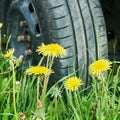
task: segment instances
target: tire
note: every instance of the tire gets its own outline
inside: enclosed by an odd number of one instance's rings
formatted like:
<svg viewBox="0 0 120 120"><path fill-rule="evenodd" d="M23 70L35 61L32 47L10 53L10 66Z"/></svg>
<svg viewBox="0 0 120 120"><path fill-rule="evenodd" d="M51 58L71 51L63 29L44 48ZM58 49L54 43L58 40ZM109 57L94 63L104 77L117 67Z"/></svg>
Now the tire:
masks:
<svg viewBox="0 0 120 120"><path fill-rule="evenodd" d="M8 1L4 0L1 0L0 9L0 23L1 21L4 25L3 29L2 30L3 34L5 34L7 30L7 20L6 22L7 16L7 12L9 7L12 0L6 0Z"/></svg>
<svg viewBox="0 0 120 120"><path fill-rule="evenodd" d="M103 15L99 0L32 0L32 5L36 12L38 21L39 23L38 32L41 34L39 43L35 44L35 49L38 44L39 44L43 42L46 44L53 43L57 43L61 45L65 48L67 52L66 56L55 60L53 67L53 68L55 72L56 73L51 76L50 84L53 84L61 78L77 70L76 74L83 79L84 85L86 86L90 85L91 81L88 78L88 65L92 62L98 59L105 58L107 58L108 55L107 50L107 38L105 24ZM33 62L36 63L34 59L34 54L33 57ZM15 46L14 44L12 47Z"/></svg>
<svg viewBox="0 0 120 120"><path fill-rule="evenodd" d="M106 31L103 14L101 9L100 2L97 0L50 0L48 1L36 0L36 9L39 19L41 25L43 29L43 33L46 35L42 36L46 43L58 43L63 46L66 50L68 54L64 58L56 59L54 66L55 74L56 75L52 76L54 80L56 80L68 74L73 72L74 70L78 70L77 75L83 78L85 86L87 86L91 83L90 79L86 79L88 78L88 73L87 69L89 64L93 61L102 58L107 58L107 42Z"/></svg>

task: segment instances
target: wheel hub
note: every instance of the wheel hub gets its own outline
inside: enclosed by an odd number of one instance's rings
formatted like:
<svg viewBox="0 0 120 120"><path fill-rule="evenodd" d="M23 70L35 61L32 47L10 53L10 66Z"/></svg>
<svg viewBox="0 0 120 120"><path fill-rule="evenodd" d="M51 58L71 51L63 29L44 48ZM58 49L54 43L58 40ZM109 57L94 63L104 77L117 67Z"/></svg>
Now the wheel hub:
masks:
<svg viewBox="0 0 120 120"><path fill-rule="evenodd" d="M41 31L37 16L33 3L32 4L31 0L14 0L11 4L9 9L8 16L8 25L9 32L11 36L11 40L9 44L10 49L11 48L15 48L15 53L13 54L17 57L20 57L18 56L23 55L24 57L24 63L27 64L30 62L30 65L33 61L33 57L34 58L36 58L37 54L35 52L37 45L40 43ZM36 59L34 59L34 63L37 62Z"/></svg>

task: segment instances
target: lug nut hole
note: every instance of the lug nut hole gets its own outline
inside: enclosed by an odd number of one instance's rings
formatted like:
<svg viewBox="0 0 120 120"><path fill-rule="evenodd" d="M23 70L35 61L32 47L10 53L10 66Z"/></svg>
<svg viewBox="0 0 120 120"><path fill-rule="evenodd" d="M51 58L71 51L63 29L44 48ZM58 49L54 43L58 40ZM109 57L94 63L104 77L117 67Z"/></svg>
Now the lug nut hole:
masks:
<svg viewBox="0 0 120 120"><path fill-rule="evenodd" d="M36 30L39 35L41 33L40 28L38 22L36 25Z"/></svg>
<svg viewBox="0 0 120 120"><path fill-rule="evenodd" d="M34 9L32 3L30 3L29 6L29 10L30 12L34 12Z"/></svg>

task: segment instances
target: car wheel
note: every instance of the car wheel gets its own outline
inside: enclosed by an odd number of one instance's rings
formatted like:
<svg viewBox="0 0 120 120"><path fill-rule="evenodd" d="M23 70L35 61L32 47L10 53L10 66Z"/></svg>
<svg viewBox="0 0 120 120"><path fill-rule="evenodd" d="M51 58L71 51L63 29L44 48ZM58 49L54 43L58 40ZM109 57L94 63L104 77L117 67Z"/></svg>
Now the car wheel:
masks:
<svg viewBox="0 0 120 120"><path fill-rule="evenodd" d="M53 68L55 72L51 77L50 84L53 84L61 78L67 75L76 71L76 75L82 78L85 86L90 85L91 81L88 77L88 67L90 63L98 59L107 58L108 53L107 50L107 40L106 29L103 15L101 6L99 0L14 0L9 3L7 7L3 5L5 9L4 10L0 10L1 16L4 14L4 19L7 23L10 33L12 36L9 47L15 47L15 54L17 57L22 54L26 62L26 67L30 61L30 64L35 64L38 62L37 55L35 51L37 46L42 43L48 44L51 43L57 43L64 47L67 51L67 55L61 58L57 58L53 64Z"/></svg>

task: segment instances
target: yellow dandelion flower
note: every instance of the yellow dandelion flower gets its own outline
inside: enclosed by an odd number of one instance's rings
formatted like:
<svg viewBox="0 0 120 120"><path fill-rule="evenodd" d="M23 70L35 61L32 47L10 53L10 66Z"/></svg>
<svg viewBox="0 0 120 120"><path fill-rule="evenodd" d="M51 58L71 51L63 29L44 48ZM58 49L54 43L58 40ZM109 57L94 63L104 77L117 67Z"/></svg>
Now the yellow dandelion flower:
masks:
<svg viewBox="0 0 120 120"><path fill-rule="evenodd" d="M65 89L72 91L76 91L82 84L83 86L82 81L83 80L81 80L76 77L70 77L72 78L68 78L65 82L64 85Z"/></svg>
<svg viewBox="0 0 120 120"><path fill-rule="evenodd" d="M26 70L26 73L30 75L44 75L49 76L52 72L53 74L53 71L43 66L32 66Z"/></svg>
<svg viewBox="0 0 120 120"><path fill-rule="evenodd" d="M0 23L0 30L2 28L3 24L4 23Z"/></svg>
<svg viewBox="0 0 120 120"><path fill-rule="evenodd" d="M37 50L35 51L39 53L37 54L42 54L44 56L48 56L51 57L49 56L56 57L60 57L66 55L66 51L63 47L58 44L51 44L45 45L43 42L41 46L38 46Z"/></svg>
<svg viewBox="0 0 120 120"><path fill-rule="evenodd" d="M96 77L97 77L103 73L104 72L110 69L111 67L112 62L108 60L102 59L100 60L98 60L92 63L89 67L89 72L90 74L95 76Z"/></svg>
<svg viewBox="0 0 120 120"><path fill-rule="evenodd" d="M14 51L15 51L13 47L12 49L10 49L3 55L5 58L9 58L13 56Z"/></svg>

